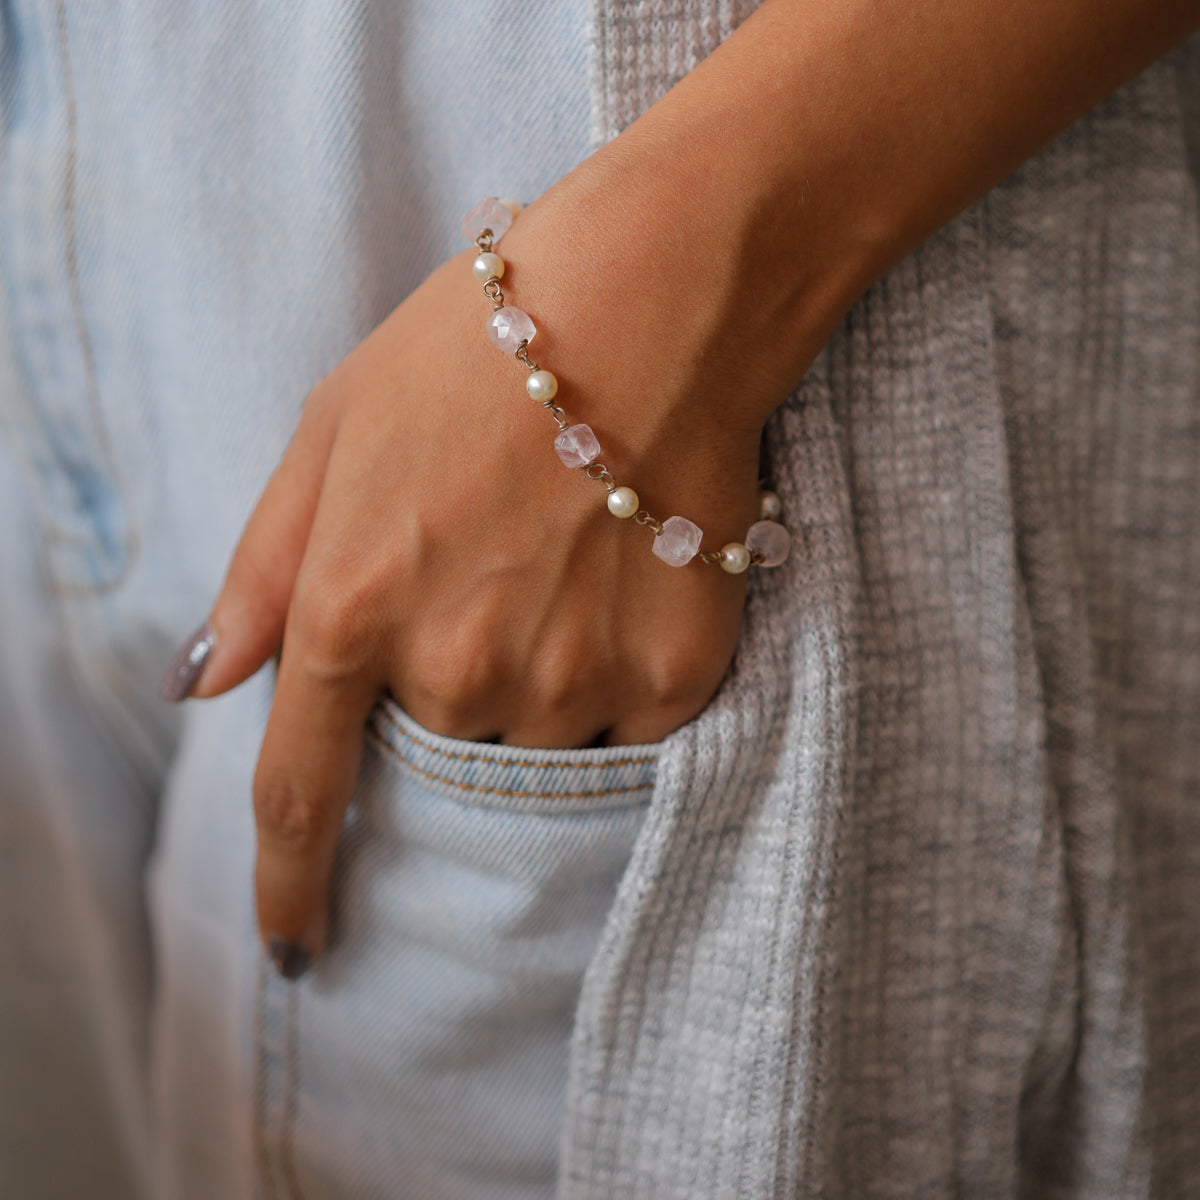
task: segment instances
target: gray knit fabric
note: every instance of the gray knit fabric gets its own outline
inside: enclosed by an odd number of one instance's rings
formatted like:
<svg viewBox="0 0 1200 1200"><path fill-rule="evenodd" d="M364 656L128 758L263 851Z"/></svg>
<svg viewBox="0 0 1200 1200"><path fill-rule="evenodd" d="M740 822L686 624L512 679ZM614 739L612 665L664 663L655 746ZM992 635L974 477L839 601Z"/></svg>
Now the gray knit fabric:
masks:
<svg viewBox="0 0 1200 1200"><path fill-rule="evenodd" d="M1200 43L1194 40L1123 89L869 291L769 428L769 447L795 545L787 565L755 576L736 664L714 704L665 746L653 804L581 998L563 1146L561 1195L569 1200L689 1197L1172 1197L1196 1194L1200 1165L1200 234L1194 131L1185 126ZM751 6L710 0L598 0L596 136L614 134L710 50Z"/></svg>

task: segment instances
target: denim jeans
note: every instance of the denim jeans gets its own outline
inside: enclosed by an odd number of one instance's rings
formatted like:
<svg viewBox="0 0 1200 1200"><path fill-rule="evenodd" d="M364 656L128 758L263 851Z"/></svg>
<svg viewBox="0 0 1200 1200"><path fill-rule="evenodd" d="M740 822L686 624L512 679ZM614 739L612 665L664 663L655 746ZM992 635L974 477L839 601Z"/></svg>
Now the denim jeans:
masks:
<svg viewBox="0 0 1200 1200"><path fill-rule="evenodd" d="M253 920L250 780L271 692L268 672L221 700L169 710L155 692L175 645L205 616L243 523L285 445L306 392L445 256L461 248L460 216L485 193L535 196L587 153L586 6L581 0L292 5L11 0L0 24L0 1058L0 1194L25 1200L283 1196L543 1196L551 1193L574 997L650 796L655 748L554 753L459 744L426 734L393 707L378 708L338 870L335 947L310 980L289 987L262 967Z"/></svg>

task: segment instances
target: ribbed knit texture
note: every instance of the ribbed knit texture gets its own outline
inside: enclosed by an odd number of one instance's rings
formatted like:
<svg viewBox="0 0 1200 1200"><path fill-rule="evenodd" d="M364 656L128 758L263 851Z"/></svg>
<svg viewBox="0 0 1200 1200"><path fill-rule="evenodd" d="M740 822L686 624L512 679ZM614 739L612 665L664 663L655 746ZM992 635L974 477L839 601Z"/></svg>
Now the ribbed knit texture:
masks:
<svg viewBox="0 0 1200 1200"><path fill-rule="evenodd" d="M755 576L736 662L716 702L663 748L654 801L580 1000L559 1190L566 1200L768 1197L1107 1197L1189 1195L1200 1174L1200 232L1180 81L1195 76L1196 40L1122 90L870 289L768 430L775 476L796 541L787 565ZM596 137L615 134L724 37L751 4L598 1Z"/></svg>
<svg viewBox="0 0 1200 1200"><path fill-rule="evenodd" d="M595 41L592 63L593 110L592 133L596 146L612 138L688 73L757 7L758 0L594 0L596 16L593 26Z"/></svg>

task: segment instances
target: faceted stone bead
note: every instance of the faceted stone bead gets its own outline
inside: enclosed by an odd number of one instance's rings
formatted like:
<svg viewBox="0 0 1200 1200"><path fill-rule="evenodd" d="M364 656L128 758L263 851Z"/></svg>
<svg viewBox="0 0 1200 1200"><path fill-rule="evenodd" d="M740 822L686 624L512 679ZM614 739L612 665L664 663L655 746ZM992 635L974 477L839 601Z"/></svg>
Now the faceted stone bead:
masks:
<svg viewBox="0 0 1200 1200"><path fill-rule="evenodd" d="M464 219L461 228L468 240L474 242L484 228L491 228L493 244L498 242L511 225L513 220L513 214L496 197L488 197L472 208Z"/></svg>
<svg viewBox="0 0 1200 1200"><path fill-rule="evenodd" d="M791 538L786 528L774 521L762 520L751 526L745 539L745 544L752 554L762 555L761 566L770 567L782 564L788 556Z"/></svg>
<svg viewBox="0 0 1200 1200"><path fill-rule="evenodd" d="M492 313L487 322L488 333L495 345L502 350L515 355L521 341L532 341L536 333L536 328L530 317L523 310L510 306L505 306Z"/></svg>
<svg viewBox="0 0 1200 1200"><path fill-rule="evenodd" d="M569 425L556 436L554 444L559 457L565 466L572 468L587 466L596 460L600 453L600 447L592 429L587 424Z"/></svg>
<svg viewBox="0 0 1200 1200"><path fill-rule="evenodd" d="M698 551L703 537L702 530L691 521L679 516L672 516L663 523L663 532L656 536L653 545L653 553L669 565L682 567L689 563Z"/></svg>

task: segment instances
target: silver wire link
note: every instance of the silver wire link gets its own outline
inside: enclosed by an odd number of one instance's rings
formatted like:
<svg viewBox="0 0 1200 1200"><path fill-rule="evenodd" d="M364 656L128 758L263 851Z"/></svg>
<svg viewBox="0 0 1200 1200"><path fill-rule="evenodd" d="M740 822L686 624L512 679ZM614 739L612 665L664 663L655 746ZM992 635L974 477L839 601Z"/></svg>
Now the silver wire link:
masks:
<svg viewBox="0 0 1200 1200"><path fill-rule="evenodd" d="M482 230L475 240L475 244L481 253L492 252L494 235L490 227Z"/></svg>
<svg viewBox="0 0 1200 1200"><path fill-rule="evenodd" d="M554 419L560 431L564 430L569 427L570 422L564 410L550 401L544 402L543 406Z"/></svg>
<svg viewBox="0 0 1200 1200"><path fill-rule="evenodd" d="M493 303L496 309L498 309L504 306L504 298L499 280L493 277L488 279L483 286L483 292Z"/></svg>
<svg viewBox="0 0 1200 1200"><path fill-rule="evenodd" d="M718 551L708 551L706 552L701 552L698 556L703 562L714 565L720 565L722 558L722 554Z"/></svg>
<svg viewBox="0 0 1200 1200"><path fill-rule="evenodd" d="M635 515L633 519L637 525L651 528L656 536L660 535L663 530L663 525L659 522L646 510L640 510Z"/></svg>
<svg viewBox="0 0 1200 1200"><path fill-rule="evenodd" d="M609 493L616 490L617 484L615 479L603 464L594 462L585 467L585 473L589 479L603 483ZM593 471L599 472L593 475Z"/></svg>
<svg viewBox="0 0 1200 1200"><path fill-rule="evenodd" d="M525 364L531 373L540 369L538 364L531 361L528 355L528 340L522 339L515 352L515 357Z"/></svg>

